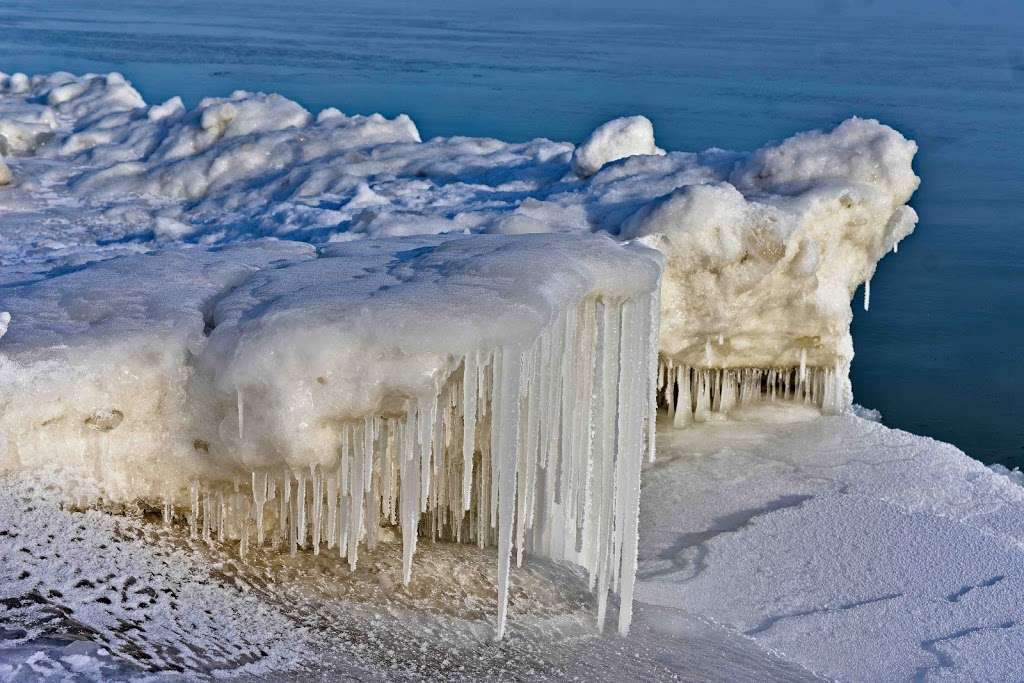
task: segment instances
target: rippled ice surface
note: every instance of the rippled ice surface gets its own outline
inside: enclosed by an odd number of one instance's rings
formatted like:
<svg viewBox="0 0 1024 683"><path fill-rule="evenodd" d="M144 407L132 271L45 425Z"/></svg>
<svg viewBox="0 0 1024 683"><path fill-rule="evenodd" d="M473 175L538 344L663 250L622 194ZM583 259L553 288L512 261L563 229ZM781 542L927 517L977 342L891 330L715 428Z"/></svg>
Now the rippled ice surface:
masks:
<svg viewBox="0 0 1024 683"><path fill-rule="evenodd" d="M1019 341L1024 332L1024 106L1024 8L1011 0L953 4L927 2L857 3L837 1L773 3L766 14L753 3L728 2L692 8L651 0L627 4L519 2L484 8L469 2L358 2L229 0L225 2L133 0L128 2L11 0L0 7L0 71L119 70L136 81L150 102L181 93L191 105L201 95L227 93L237 88L280 92L315 110L333 104L350 113L410 113L425 136L458 134L485 135L517 140L540 136L577 141L602 120L640 111L654 120L660 145L671 149L750 148L796 131L833 124L851 114L878 117L921 143L918 171L924 182L913 203L923 217L916 234L879 267L870 315L859 313L853 327L858 355L853 371L857 402L880 409L888 424L952 442L986 462L1024 465L1024 362Z"/></svg>

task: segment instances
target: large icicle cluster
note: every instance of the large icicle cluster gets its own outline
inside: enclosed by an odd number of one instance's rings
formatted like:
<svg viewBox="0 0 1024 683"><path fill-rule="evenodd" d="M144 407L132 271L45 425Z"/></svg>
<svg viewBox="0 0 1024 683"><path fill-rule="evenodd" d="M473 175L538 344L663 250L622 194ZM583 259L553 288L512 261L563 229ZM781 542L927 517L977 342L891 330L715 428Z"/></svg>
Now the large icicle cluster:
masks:
<svg viewBox="0 0 1024 683"><path fill-rule="evenodd" d="M401 527L406 583L411 579L417 534L499 546L499 637L505 628L511 553L533 552L585 566L598 593L602 622L609 589L621 593L620 631L627 631L631 614L641 459L653 449L659 259L651 249L620 246L606 236L438 237L361 241L313 253L302 245L266 242L214 251L191 249L105 261L77 272L4 291L14 321L0 348L5 404L0 422L8 465L66 472L84 481L83 498L163 498L167 519L184 504L193 534L211 540L238 540L242 556L267 545L335 550L355 567L361 543L374 547L382 524ZM108 297L115 282L126 288L116 302Z"/></svg>
<svg viewBox="0 0 1024 683"><path fill-rule="evenodd" d="M755 403L785 401L814 406L829 414L837 414L849 407L848 384L844 369L807 367L803 356L799 368L716 368L676 366L671 359L662 359L659 364L657 386L659 400L663 403L675 427L683 427L693 422L702 422L727 416L730 411Z"/></svg>

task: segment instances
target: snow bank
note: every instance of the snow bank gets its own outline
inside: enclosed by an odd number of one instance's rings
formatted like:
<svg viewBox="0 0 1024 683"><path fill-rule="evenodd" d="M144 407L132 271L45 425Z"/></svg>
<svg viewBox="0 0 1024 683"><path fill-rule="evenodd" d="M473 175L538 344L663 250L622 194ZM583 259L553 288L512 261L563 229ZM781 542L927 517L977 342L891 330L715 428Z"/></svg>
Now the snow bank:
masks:
<svg viewBox="0 0 1024 683"><path fill-rule="evenodd" d="M645 247L621 247L607 237L527 235L368 240L315 250L301 243L258 241L220 249L182 248L104 261L71 273L2 290L14 322L0 344L0 381L6 390L0 430L6 467L56 471L83 500L163 498L167 516L176 503L190 506L192 534L240 541L243 558L252 543L335 548L355 566L360 542L375 546L382 522L402 527L407 584L422 517L427 535L499 545L499 637L504 629L510 554L514 543L520 563L525 549L578 563L590 571L602 621L609 588L621 592L620 631L628 630L636 541L636 515L641 457L653 447L653 383L659 258Z"/></svg>
<svg viewBox="0 0 1024 683"><path fill-rule="evenodd" d="M21 258L56 260L91 239L97 246L184 240L214 244L257 236L285 237L320 244L361 238L456 232L506 233L607 232L623 240L638 239L666 254L660 348L664 358L691 371L752 370L793 374L803 365L816 376L828 372L836 377L838 406L849 407L848 365L853 356L850 302L856 287L869 282L877 261L913 230L917 216L906 204L918 183L911 166L917 145L877 121L852 118L830 131L803 133L748 154L711 150L701 153L664 152L655 146L651 122L639 116L604 123L579 147L541 139L515 145L487 138L437 138L423 142L409 117L349 116L330 108L315 116L280 96L237 92L226 98L208 98L188 112L177 98L149 107L119 75L77 77L55 74L41 77L7 77L0 99L0 121L23 120L29 109L46 122L48 142L26 145L47 161L18 170L29 184L61 195L77 209L66 216L82 238L68 246L55 216L3 248Z"/></svg>

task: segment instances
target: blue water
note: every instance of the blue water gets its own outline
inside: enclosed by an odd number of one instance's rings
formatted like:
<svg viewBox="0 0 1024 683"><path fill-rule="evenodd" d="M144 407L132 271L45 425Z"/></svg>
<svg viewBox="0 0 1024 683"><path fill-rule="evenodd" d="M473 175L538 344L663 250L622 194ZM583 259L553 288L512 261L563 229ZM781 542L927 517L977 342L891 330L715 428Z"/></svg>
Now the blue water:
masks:
<svg viewBox="0 0 1024 683"><path fill-rule="evenodd" d="M1024 3L1015 0L948 3L937 0L909 2L666 2L507 2L496 8L481 2L326 2L139 0L129 2L6 0L0 8L0 71L123 71L151 102L180 93L188 102L240 88L280 92L315 110L333 104L350 113L410 113L424 135L472 134L519 140L540 136L578 141L597 124L620 114L644 113L654 121L660 146L688 151L713 146L746 150L803 129L829 126L853 114L879 118L920 142L916 168L924 183L912 202L922 216L918 231L882 263L873 282L872 311L864 314L856 301L854 384L857 402L881 410L887 424L955 443L979 460L1024 466Z"/></svg>

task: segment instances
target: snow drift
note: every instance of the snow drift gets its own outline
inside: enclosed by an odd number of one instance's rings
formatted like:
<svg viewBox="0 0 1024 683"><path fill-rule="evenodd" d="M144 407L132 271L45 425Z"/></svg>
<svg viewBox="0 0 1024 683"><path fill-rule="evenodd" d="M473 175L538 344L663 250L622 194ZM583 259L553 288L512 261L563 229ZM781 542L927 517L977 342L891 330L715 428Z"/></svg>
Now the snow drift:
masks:
<svg viewBox="0 0 1024 683"><path fill-rule="evenodd" d="M359 238L449 232L607 232L622 239L639 239L667 254L660 349L664 357L685 368L798 372L801 365L838 376L839 406L850 405L847 371L852 355L850 300L856 287L869 282L877 261L913 230L917 215L905 204L919 183L911 167L917 145L877 121L852 118L828 132L804 133L746 155L714 149L701 153L664 152L655 145L652 123L644 117L623 118L603 125L580 147L543 140L512 144L484 138L438 138L423 142L409 117L347 116L331 108L314 115L280 96L237 92L226 98L207 98L189 112L177 98L149 107L120 75L77 77L60 73L42 77L0 76L0 130L6 130L10 154L34 153L63 163L41 167L25 184L61 188L92 214L89 238L98 245L159 243L183 239L215 243L256 236L276 236L318 243ZM67 245L59 242L41 258L59 260ZM6 247L24 256L27 244Z"/></svg>

